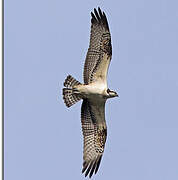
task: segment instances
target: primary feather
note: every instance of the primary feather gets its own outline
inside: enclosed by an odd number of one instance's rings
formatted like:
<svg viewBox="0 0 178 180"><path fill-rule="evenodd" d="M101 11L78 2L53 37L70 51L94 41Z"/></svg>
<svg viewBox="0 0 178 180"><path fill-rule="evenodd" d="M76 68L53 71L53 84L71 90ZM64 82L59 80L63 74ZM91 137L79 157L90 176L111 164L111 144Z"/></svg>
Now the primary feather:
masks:
<svg viewBox="0 0 178 180"><path fill-rule="evenodd" d="M94 15L92 11L91 13L92 19L91 18L91 23L90 42L89 47L86 58L84 68L84 83L87 84L97 80L96 76L97 72L98 70L99 72L100 65L104 59L105 56L108 55L107 59L108 60L104 62L105 68L108 69L112 54L111 36L110 33L108 24L107 19L104 13L98 7L98 13L96 9L94 9ZM103 78L107 79L105 74Z"/></svg>

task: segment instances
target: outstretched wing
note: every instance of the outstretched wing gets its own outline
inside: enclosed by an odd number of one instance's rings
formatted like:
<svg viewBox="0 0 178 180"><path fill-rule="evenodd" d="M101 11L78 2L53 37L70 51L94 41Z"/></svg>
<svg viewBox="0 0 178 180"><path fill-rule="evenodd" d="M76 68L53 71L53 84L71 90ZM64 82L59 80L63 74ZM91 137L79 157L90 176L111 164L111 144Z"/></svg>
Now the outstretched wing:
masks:
<svg viewBox="0 0 178 180"><path fill-rule="evenodd" d="M85 172L85 176L89 175L90 178L94 172L97 173L101 160L104 150L107 134L107 132L105 120L105 103L104 101L98 105L96 104L94 105L86 99L84 99L82 104L81 111L81 118L83 135L84 139L83 156L83 161L84 159L82 173Z"/></svg>
<svg viewBox="0 0 178 180"><path fill-rule="evenodd" d="M112 54L111 37L107 20L105 13L100 10L100 8L98 8L98 12L95 8L93 13L91 12L92 19L91 20L90 43L85 62L84 69L84 83L87 84L98 80L98 78L101 78L106 81L107 72L110 62Z"/></svg>

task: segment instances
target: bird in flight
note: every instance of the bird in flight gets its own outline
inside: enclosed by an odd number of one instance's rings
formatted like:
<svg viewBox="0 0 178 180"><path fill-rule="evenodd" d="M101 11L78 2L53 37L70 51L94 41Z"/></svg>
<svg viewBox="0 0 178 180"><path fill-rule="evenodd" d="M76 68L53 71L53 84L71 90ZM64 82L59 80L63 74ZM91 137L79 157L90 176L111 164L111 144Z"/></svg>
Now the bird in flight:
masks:
<svg viewBox="0 0 178 180"><path fill-rule="evenodd" d="M117 93L109 89L107 85L107 75L108 69L112 56L111 33L110 35L109 27L105 13L104 14L99 7L98 10L94 9L94 13L91 11L91 23L90 42L85 62L83 75L84 79L84 83L83 84L78 81L70 75L67 76L64 83L65 88L63 88L63 98L65 103L68 108L80 100L83 100L81 108L81 118L83 137L84 141L83 152L83 166L82 173L85 172L85 176L89 175L90 178L93 174L93 173L97 173L102 157L104 150L107 134L107 130L105 118L105 103L108 98L118 97Z"/></svg>

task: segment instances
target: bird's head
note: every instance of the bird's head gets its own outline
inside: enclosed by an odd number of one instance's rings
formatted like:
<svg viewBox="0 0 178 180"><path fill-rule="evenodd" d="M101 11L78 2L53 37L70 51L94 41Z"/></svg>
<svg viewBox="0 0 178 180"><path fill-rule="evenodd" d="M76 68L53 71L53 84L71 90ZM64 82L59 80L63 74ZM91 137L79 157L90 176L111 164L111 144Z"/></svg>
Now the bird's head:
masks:
<svg viewBox="0 0 178 180"><path fill-rule="evenodd" d="M118 97L118 94L114 91L113 91L108 88L107 90L108 98Z"/></svg>

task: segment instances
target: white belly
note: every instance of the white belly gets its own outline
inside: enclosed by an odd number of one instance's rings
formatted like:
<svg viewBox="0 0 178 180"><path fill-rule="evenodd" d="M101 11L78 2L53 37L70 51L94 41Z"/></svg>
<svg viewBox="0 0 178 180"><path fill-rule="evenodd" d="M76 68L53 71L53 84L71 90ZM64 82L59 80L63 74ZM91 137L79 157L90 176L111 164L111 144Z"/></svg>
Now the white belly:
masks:
<svg viewBox="0 0 178 180"><path fill-rule="evenodd" d="M107 89L107 85L105 83L99 82L95 82L93 83L92 83L88 85L82 85L79 87L78 88L78 89L81 93L82 94L86 96L88 98L102 97L105 93Z"/></svg>

